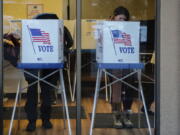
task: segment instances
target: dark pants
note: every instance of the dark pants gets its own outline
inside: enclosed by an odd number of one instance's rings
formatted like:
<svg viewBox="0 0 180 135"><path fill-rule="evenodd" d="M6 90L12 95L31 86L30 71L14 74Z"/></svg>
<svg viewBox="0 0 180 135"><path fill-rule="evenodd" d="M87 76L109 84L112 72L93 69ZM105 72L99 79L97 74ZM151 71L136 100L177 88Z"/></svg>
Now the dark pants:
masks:
<svg viewBox="0 0 180 135"><path fill-rule="evenodd" d="M28 120L31 121L35 121L37 118L37 112L38 94L38 87L37 83L33 85L29 87L28 86L27 95L27 99L25 107L25 112L26 110ZM43 120L50 119L51 111L51 96L52 92L51 91L53 88L47 84L43 82L40 82L41 94L41 108L40 106L41 113L41 117ZM27 71L37 76L38 74L38 72L40 72L40 76L43 77L47 75L53 71L55 70L44 69L40 71L36 69L29 69L25 71ZM37 79L25 73L24 75L26 80L28 83L28 85L36 81ZM45 79L45 80L51 83L55 84L56 80L54 77L55 76L51 76Z"/></svg>
<svg viewBox="0 0 180 135"><path fill-rule="evenodd" d="M112 104L115 103L116 104L121 102L122 87L122 82L120 81L117 82L112 85ZM111 73L115 76L119 78L123 77L122 76L122 70L118 69L114 69L116 70L112 70ZM115 81L118 79L111 78L111 81Z"/></svg>
<svg viewBox="0 0 180 135"><path fill-rule="evenodd" d="M152 102L153 104L154 98L154 85L152 84L143 84L144 95L147 109L150 110L151 106Z"/></svg>
<svg viewBox="0 0 180 135"><path fill-rule="evenodd" d="M134 94L134 90L125 84L119 81L112 85L112 111L120 111L121 109L121 103L123 103L123 109L126 110L127 110L131 109L131 107L133 100ZM111 71L113 75L114 75L119 78L120 78L130 73L132 71L127 69L120 70L122 69L116 69L118 70L113 70ZM132 84L134 80L134 77L132 76L129 77L124 80L124 81L129 82L127 83ZM111 81L115 81L117 79L111 79Z"/></svg>

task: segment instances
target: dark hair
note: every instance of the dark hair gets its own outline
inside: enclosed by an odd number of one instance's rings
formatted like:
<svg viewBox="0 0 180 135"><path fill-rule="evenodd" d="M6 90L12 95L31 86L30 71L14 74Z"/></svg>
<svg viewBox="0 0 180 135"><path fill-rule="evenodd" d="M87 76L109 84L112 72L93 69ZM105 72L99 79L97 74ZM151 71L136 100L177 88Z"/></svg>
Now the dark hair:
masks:
<svg viewBox="0 0 180 135"><path fill-rule="evenodd" d="M120 6L116 8L113 13L114 16L121 15L121 14L125 15L127 19L125 20L128 21L130 16L129 11L124 7Z"/></svg>
<svg viewBox="0 0 180 135"><path fill-rule="evenodd" d="M57 15L52 13L43 13L39 14L32 18L35 19L59 19Z"/></svg>

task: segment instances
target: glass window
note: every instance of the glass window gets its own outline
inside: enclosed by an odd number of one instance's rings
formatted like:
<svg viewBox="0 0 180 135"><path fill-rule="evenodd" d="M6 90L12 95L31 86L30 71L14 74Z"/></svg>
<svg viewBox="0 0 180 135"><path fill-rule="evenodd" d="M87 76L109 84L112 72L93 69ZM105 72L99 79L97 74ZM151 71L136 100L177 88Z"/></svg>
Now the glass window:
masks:
<svg viewBox="0 0 180 135"><path fill-rule="evenodd" d="M76 129L82 132L83 135L90 134L99 135L97 134L110 135L124 134L131 135L139 135L140 131L144 135L148 133L153 134L155 130L155 92L155 56L155 6L156 0L88 0L82 1L81 18L81 49L77 50L79 45L76 45L76 32L79 28L75 26L77 22L76 9L77 2L73 0L56 0L52 1L44 0L3 0L3 40L4 50L3 73L4 71L3 83L4 87L3 94L4 134L8 134L10 127L10 121L13 111L13 107L16 100L16 94L19 86L23 89L18 99L14 122L12 126L12 133L21 135L33 130L32 134L68 134L72 129L72 134L77 133ZM45 13L57 14L54 19L59 19L63 20L64 28L64 43L68 46L64 46L64 62L63 75L68 104L67 102L70 117L71 129L69 127L68 119L64 119L68 108L62 108L66 98L52 86L43 85L42 80L29 88L30 84L37 80L37 77L32 82L28 75L16 67L18 63L22 46L22 19L48 19L46 18L37 18L39 14ZM33 32L31 28L30 32L34 39L38 38L42 44L48 40L47 35L43 36L44 33L38 29ZM63 89L63 82L59 78L59 74L57 74L45 80ZM44 77L55 70L36 70L25 70L36 76ZM77 112L77 101L81 101L81 129L76 128ZM78 90L76 87L79 82L81 83L81 97L77 97ZM81 52L81 56L77 58L77 51ZM81 73L77 72L77 68L81 68ZM81 57L81 65L77 64ZM81 75L81 80L76 78ZM42 93L48 88L48 92Z"/></svg>
<svg viewBox="0 0 180 135"><path fill-rule="evenodd" d="M89 122L87 122L88 126L84 124L82 126L82 132L93 134L114 134L125 133L129 135L134 134L138 135L140 130L145 135L147 131L153 134L154 130L154 118L155 114L154 91L155 82L154 80L155 76L154 71L154 55L155 49L154 45L155 27L155 0L140 0L136 1L130 0L129 1L119 0L109 1L111 0L87 0L82 2L82 12L81 10L82 17L81 24L82 30L81 55L82 59L81 72L82 105L88 115ZM91 113L96 106L94 124L91 119L94 115ZM72 19L75 15L72 12ZM143 63L143 68L139 67ZM143 94L139 93L142 89ZM147 128L149 123L149 129ZM93 129L88 130L93 127Z"/></svg>

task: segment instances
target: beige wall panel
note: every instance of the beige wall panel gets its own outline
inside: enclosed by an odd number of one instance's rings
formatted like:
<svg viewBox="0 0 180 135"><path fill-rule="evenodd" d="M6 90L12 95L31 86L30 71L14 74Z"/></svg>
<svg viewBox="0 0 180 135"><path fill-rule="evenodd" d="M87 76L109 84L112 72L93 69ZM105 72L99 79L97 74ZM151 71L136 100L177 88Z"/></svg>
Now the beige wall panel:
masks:
<svg viewBox="0 0 180 135"><path fill-rule="evenodd" d="M67 3L63 3L63 0L4 0L3 3L3 8L4 28L4 32L9 32L10 30L10 20L19 19L26 19L28 18L27 5L30 4L41 4L43 8L43 12L48 13L55 13L61 18L66 17L64 13L65 11L64 7L63 9L64 5L62 5ZM13 29L15 29L14 27Z"/></svg>
<svg viewBox="0 0 180 135"><path fill-rule="evenodd" d="M161 135L180 135L180 129L179 131L180 125L180 59L179 61L180 55L180 14L179 16L180 8L180 1L178 0L161 0L161 49L160 63L161 61L160 68L161 80L160 84L161 100L160 98L161 104L161 114L160 118L161 126L160 124L161 130Z"/></svg>
<svg viewBox="0 0 180 135"><path fill-rule="evenodd" d="M143 20L154 19L155 9L155 0L86 0L82 1L82 18L85 19L105 19L112 15L113 10L118 6L123 6L127 8L130 12L131 16L132 16L133 20ZM75 1L71 0L73 1L70 1L71 11L71 18L74 19L75 19Z"/></svg>

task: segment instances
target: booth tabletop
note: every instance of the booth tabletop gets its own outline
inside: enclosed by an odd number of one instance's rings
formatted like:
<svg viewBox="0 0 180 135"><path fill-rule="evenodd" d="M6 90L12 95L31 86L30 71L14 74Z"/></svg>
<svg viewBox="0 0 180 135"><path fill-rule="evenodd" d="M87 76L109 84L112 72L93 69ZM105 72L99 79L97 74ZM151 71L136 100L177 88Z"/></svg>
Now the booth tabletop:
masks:
<svg viewBox="0 0 180 135"><path fill-rule="evenodd" d="M22 69L58 69L59 67L59 69L64 67L64 63L18 63L17 68Z"/></svg>
<svg viewBox="0 0 180 135"><path fill-rule="evenodd" d="M98 68L103 69L143 69L144 67L144 63L120 63L122 64L118 63L97 63L98 67Z"/></svg>

